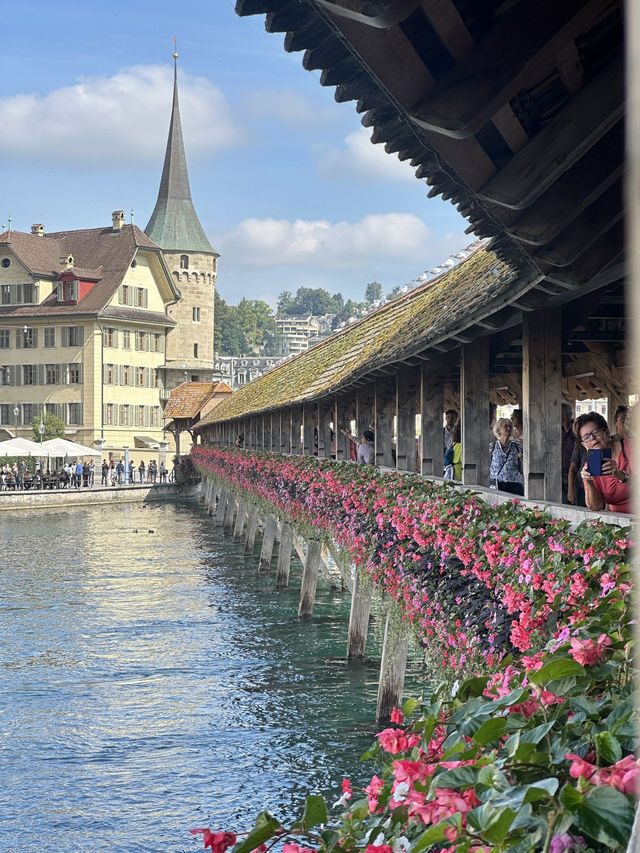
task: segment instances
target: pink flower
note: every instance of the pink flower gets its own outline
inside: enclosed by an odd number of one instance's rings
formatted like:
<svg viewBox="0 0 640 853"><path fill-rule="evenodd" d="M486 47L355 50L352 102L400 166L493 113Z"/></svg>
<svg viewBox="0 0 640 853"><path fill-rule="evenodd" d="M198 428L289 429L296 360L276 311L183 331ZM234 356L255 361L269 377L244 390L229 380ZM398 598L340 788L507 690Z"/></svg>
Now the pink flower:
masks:
<svg viewBox="0 0 640 853"><path fill-rule="evenodd" d="M231 832L212 832L207 828L190 829L190 834L203 834L204 848L210 848L213 853L222 853L232 846L236 843L236 835Z"/></svg>
<svg viewBox="0 0 640 853"><path fill-rule="evenodd" d="M571 638L571 649L569 649L569 655L573 657L577 662L585 666L596 664L602 660L606 652L606 648L611 645L611 639L602 633L596 642L592 639L582 640L575 638Z"/></svg>
<svg viewBox="0 0 640 853"><path fill-rule="evenodd" d="M378 804L378 797L384 786L384 781L380 778L374 775L371 780L370 784L364 789L368 796L368 804L370 812L373 813L376 811Z"/></svg>
<svg viewBox="0 0 640 853"><path fill-rule="evenodd" d="M402 724L404 720L404 716L402 710L398 709L399 708L394 707L391 713L391 722L397 724Z"/></svg>
<svg viewBox="0 0 640 853"><path fill-rule="evenodd" d="M365 853L393 853L391 845L377 845L369 844L365 849ZM284 848L282 853L285 853Z"/></svg>
<svg viewBox="0 0 640 853"><path fill-rule="evenodd" d="M317 853L314 849L310 848L306 848L298 845L292 842L287 842L289 843L284 844L282 849L282 853Z"/></svg>
<svg viewBox="0 0 640 853"><path fill-rule="evenodd" d="M379 740L382 747L385 751L391 754L396 754L405 751L408 747L407 738L403 730L388 728L377 734L376 736Z"/></svg>

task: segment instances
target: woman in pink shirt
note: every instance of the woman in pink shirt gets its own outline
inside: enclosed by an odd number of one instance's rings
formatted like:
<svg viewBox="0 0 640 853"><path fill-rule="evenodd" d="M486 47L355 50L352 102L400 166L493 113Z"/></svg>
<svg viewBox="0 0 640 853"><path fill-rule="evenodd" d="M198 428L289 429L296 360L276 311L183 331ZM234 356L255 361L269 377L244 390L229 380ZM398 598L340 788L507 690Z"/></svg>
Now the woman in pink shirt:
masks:
<svg viewBox="0 0 640 853"><path fill-rule="evenodd" d="M611 450L611 458L602 458L602 476L591 475L587 469L588 462L580 472L585 485L585 499L588 508L595 511L607 508L613 512L632 513L632 497L630 483L632 472L632 463L630 442L628 438L612 439L605 419L595 411L577 417L574 426L574 433L587 450Z"/></svg>

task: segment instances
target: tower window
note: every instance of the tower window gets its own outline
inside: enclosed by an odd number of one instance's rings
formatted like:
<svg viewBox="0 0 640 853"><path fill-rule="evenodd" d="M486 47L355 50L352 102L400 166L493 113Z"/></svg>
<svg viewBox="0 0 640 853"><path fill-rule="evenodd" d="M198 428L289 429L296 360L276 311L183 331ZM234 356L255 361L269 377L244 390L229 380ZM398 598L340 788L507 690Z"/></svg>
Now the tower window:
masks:
<svg viewBox="0 0 640 853"><path fill-rule="evenodd" d="M180 269L188 269L189 267L189 256L187 255L181 255L180 258Z"/></svg>
<svg viewBox="0 0 640 853"><path fill-rule="evenodd" d="M198 343L194 343L193 348L194 346L194 358L198 359Z"/></svg>
<svg viewBox="0 0 640 853"><path fill-rule="evenodd" d="M200 307L194 307L196 306L192 307L192 322L197 323L201 322L200 321Z"/></svg>

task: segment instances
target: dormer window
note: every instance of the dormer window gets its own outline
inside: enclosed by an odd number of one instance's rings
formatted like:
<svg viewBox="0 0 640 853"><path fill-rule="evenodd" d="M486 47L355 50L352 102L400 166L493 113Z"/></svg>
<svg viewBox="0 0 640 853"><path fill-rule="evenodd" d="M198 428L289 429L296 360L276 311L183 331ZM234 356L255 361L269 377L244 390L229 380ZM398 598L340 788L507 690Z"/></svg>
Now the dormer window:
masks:
<svg viewBox="0 0 640 853"><path fill-rule="evenodd" d="M58 283L57 292L57 301L66 303L71 302L77 302L78 298L78 280L70 280L68 281L62 281Z"/></svg>
<svg viewBox="0 0 640 853"><path fill-rule="evenodd" d="M189 256L185 254L180 256L180 269L185 269L185 270L189 268Z"/></svg>

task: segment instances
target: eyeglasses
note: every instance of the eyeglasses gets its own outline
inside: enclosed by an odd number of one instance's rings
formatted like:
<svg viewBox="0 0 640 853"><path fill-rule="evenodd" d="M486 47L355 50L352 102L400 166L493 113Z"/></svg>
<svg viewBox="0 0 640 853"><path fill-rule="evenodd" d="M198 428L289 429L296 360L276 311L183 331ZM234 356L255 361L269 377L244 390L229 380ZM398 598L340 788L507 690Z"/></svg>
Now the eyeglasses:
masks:
<svg viewBox="0 0 640 853"><path fill-rule="evenodd" d="M584 443L588 441L592 441L597 439L598 434L604 430L601 428L597 428L586 434L580 436L580 440Z"/></svg>

